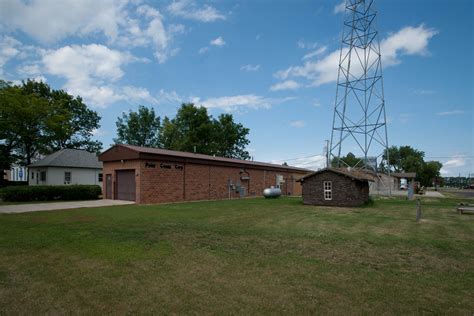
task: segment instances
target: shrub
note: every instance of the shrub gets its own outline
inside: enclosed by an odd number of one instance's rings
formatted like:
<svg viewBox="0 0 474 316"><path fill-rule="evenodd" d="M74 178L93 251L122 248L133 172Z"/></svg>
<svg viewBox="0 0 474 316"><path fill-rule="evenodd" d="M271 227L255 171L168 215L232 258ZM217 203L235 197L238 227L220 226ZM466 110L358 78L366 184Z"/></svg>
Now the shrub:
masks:
<svg viewBox="0 0 474 316"><path fill-rule="evenodd" d="M33 201L41 201L64 200L62 201L71 200L85 200L98 199L101 194L101 187L97 185L63 185L59 186L15 186L3 188L0 192L1 200L14 202Z"/></svg>

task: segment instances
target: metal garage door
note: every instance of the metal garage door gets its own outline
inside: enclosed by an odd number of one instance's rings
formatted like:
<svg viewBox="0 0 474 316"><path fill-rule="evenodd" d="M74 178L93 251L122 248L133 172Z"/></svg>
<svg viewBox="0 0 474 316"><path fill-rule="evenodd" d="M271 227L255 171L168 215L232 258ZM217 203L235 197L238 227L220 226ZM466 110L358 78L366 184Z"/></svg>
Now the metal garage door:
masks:
<svg viewBox="0 0 474 316"><path fill-rule="evenodd" d="M135 170L120 170L116 172L116 184L117 190L116 199L120 200L124 200L135 201L136 197L135 190L136 190L135 183Z"/></svg>

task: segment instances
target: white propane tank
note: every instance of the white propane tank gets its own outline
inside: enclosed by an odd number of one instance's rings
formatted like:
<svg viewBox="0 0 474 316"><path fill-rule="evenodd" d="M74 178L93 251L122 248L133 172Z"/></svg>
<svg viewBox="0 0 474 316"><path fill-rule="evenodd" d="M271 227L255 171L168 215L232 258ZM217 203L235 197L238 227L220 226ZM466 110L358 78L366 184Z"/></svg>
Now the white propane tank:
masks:
<svg viewBox="0 0 474 316"><path fill-rule="evenodd" d="M276 187L272 186L269 188L264 189L263 194L265 198L277 198L281 196L281 190L278 188L274 188Z"/></svg>

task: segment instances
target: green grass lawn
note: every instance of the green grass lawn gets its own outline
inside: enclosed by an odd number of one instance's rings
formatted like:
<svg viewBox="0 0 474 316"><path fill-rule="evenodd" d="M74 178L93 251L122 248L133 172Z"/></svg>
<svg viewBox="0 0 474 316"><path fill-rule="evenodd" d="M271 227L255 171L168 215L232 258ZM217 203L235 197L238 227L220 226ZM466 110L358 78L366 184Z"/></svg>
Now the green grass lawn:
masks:
<svg viewBox="0 0 474 316"><path fill-rule="evenodd" d="M306 314L315 313L352 314L381 314L432 313L473 315L474 304L474 215L457 215L454 210L457 199L425 199L423 203L424 219L419 223L415 223L415 202L392 199L376 200L372 207L344 209L303 206L299 198L284 198L276 200L254 199L147 206L127 206L7 215L0 215L0 314L77 313L118 313L269 314Z"/></svg>

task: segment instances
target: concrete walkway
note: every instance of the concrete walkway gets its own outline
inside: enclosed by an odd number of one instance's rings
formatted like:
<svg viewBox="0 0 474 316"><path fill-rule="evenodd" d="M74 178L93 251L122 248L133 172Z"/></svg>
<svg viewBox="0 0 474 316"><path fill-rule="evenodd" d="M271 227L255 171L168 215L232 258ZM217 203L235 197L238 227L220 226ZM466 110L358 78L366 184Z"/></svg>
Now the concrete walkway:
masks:
<svg viewBox="0 0 474 316"><path fill-rule="evenodd" d="M28 204L24 204L10 205L0 206L0 214L32 212L41 211L60 210L81 208L85 208L102 207L118 205L128 205L136 203L131 201L111 200L103 199L101 200L84 201L66 202L56 202L46 203Z"/></svg>

